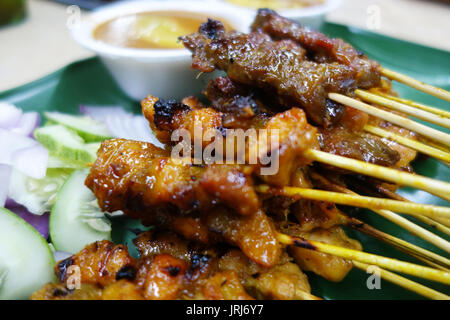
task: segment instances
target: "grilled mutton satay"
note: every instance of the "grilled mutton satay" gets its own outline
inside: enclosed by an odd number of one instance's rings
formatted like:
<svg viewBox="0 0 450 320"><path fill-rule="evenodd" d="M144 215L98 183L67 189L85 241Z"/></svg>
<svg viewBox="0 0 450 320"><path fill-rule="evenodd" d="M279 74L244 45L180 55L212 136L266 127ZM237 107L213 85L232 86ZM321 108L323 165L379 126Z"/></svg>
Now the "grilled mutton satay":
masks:
<svg viewBox="0 0 450 320"><path fill-rule="evenodd" d="M217 111L222 113L222 126L225 128L237 129L262 128L271 116L275 115L275 111L282 111L287 109L281 105L275 96L267 93L263 90L240 84L234 82L228 77L219 77L214 80L211 80L203 92L210 102L210 107Z"/></svg>
<svg viewBox="0 0 450 320"><path fill-rule="evenodd" d="M330 153L371 163L390 167L394 167L396 163L398 163L400 159L399 153L386 144L382 139L363 132L354 132L347 129L344 127L341 126L337 127L320 130L320 138L321 150Z"/></svg>
<svg viewBox="0 0 450 320"><path fill-rule="evenodd" d="M288 107L297 105L305 109L308 116L314 123L326 126L337 121L344 111L344 107L328 99L327 94L331 92L349 94L356 88L355 84L356 72L350 67L336 62L330 63L319 63L305 60L305 50L291 40L272 41L268 35L256 32L245 34L234 32L226 33L220 21L209 20L201 26L198 33L182 37L181 39L186 48L193 52L193 58L192 67L204 72L210 72L217 68L226 71L230 79L236 82L271 91L279 95L281 102Z"/></svg>
<svg viewBox="0 0 450 320"><path fill-rule="evenodd" d="M356 72L355 80L358 88L369 88L379 86L381 81L380 68L378 63L369 59L362 53L341 39L332 39L321 33L310 29L279 15L275 11L268 9L260 9L252 25L252 30L262 32L268 34L275 40L289 39L295 41L308 51L307 56L313 60L320 63L327 63L336 62L348 66Z"/></svg>

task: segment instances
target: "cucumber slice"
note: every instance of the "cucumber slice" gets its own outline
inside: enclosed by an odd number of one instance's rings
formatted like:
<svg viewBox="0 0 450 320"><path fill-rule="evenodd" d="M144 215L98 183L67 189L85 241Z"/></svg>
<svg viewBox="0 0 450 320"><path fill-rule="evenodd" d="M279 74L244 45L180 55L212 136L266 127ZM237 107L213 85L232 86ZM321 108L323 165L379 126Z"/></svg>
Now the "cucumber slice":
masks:
<svg viewBox="0 0 450 320"><path fill-rule="evenodd" d="M93 142L95 143L87 143L86 146L86 150L92 154L92 155L96 160L97 156L97 152L100 147L101 143L97 142Z"/></svg>
<svg viewBox="0 0 450 320"><path fill-rule="evenodd" d="M55 123L63 125L75 131L87 142L96 142L111 138L109 131L106 125L87 116L77 116L55 112L44 112L45 117Z"/></svg>
<svg viewBox="0 0 450 320"><path fill-rule="evenodd" d="M42 179L34 179L24 174L17 170L13 170L11 175L9 189L9 196L11 199L27 208L27 210L34 214L40 215L50 211L56 199L56 194L72 172L73 169L48 168L45 177Z"/></svg>
<svg viewBox="0 0 450 320"><path fill-rule="evenodd" d="M39 128L34 131L35 138L55 156L65 159L84 162L93 162L96 157L86 146L83 139L77 135L75 131L69 129L61 125L52 125Z"/></svg>
<svg viewBox="0 0 450 320"><path fill-rule="evenodd" d="M50 168L54 169L58 168L75 169L81 169L86 168L86 164L87 163L78 161L61 158L51 154L49 154L49 156L47 164L47 168Z"/></svg>
<svg viewBox="0 0 450 320"><path fill-rule="evenodd" d="M74 171L57 194L57 198L50 215L50 235L53 244L56 250L72 253L76 253L82 249L88 244L96 241L106 239L111 240L111 224L99 207L96 199L93 193L83 184L90 170L88 169Z"/></svg>
<svg viewBox="0 0 450 320"><path fill-rule="evenodd" d="M53 269L55 262L50 247L44 238L30 225L21 218L4 208L0 208L0 299L26 299L35 291L47 283L55 280Z"/></svg>

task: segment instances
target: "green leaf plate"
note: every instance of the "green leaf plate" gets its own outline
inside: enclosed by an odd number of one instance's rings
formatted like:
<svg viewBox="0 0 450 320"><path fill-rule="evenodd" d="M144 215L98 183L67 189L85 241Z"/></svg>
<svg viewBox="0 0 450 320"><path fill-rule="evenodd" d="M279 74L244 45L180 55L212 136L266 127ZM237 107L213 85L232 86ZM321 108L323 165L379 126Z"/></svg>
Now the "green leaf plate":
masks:
<svg viewBox="0 0 450 320"><path fill-rule="evenodd" d="M0 93L0 100L6 100L26 110L44 111L53 110L70 113L77 113L80 104L103 105L119 105L136 113L140 112L139 104L129 99L122 93L98 58L92 58L73 63L41 79L14 89ZM387 68L398 71L433 85L450 90L450 53L448 52L398 40L356 28L328 23L322 28L324 32L331 36L345 39ZM333 283L308 272L313 293L327 299L418 299L423 298L386 281L381 280L381 289L368 289L367 280L370 275L354 268L342 282ZM374 227L445 256L449 257L445 252L412 235L388 221L367 210L358 210L352 209L351 213ZM362 243L365 251L412 262L419 263L418 261L381 242L351 230L347 230L350 235ZM414 163L415 169L419 174L449 182L450 168L437 161L420 157ZM113 237L115 241L132 245L131 239L135 236L134 229L139 228L139 223L123 217L113 221ZM450 110L450 104L402 85L395 83L395 88L402 97ZM448 206L447 202L420 191L409 188L402 188L399 193L417 202ZM410 277L414 280L447 294L450 294L449 286ZM444 234L435 232L446 239L450 238Z"/></svg>

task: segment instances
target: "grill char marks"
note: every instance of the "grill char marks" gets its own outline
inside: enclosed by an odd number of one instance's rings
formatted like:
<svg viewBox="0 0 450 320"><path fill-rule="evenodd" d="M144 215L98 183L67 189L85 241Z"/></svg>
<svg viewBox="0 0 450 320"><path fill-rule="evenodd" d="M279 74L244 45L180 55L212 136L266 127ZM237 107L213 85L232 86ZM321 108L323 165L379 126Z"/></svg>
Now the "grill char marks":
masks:
<svg viewBox="0 0 450 320"><path fill-rule="evenodd" d="M286 39L273 42L269 35L257 32L246 34L235 32L218 32L215 40L200 32L180 38L186 47L193 52L193 58L192 67L204 72L210 72L217 68L226 71L230 79L238 83L253 86L279 94L282 103L289 108L296 105L304 108L310 120L317 124L328 126L339 119L331 116L339 113L335 112L330 113L326 106L327 93L332 92L350 94L355 88L355 82L356 72L351 68L336 62L330 63L319 63L305 60L306 51L292 40ZM220 29L220 22L216 22L214 27ZM336 108L343 108L337 104Z"/></svg>
<svg viewBox="0 0 450 320"><path fill-rule="evenodd" d="M187 112L191 110L191 108L175 100L169 100L165 101L165 100L160 99L154 103L154 122L156 126L159 130L170 130L174 121L174 117L179 113Z"/></svg>
<svg viewBox="0 0 450 320"><path fill-rule="evenodd" d="M223 126L226 128L240 128L245 129L262 127L271 116L274 115L274 110L283 110L283 108L273 95L268 94L260 90L234 82L228 77L219 77L209 82L203 93L211 103L211 108L222 113L223 113Z"/></svg>

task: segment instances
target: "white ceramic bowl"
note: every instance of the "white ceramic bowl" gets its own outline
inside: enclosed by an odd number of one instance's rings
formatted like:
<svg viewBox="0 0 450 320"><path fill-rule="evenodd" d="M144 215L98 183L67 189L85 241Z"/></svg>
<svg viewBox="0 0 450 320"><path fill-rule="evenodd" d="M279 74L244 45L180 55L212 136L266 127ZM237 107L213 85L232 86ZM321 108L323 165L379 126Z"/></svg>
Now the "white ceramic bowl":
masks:
<svg viewBox="0 0 450 320"><path fill-rule="evenodd" d="M209 80L218 75L215 72L197 77L199 72L191 69L191 53L185 49L146 49L126 48L109 45L93 38L93 32L97 26L113 18L138 12L159 11L182 11L191 12L226 20L235 30L247 32L252 18L246 12L224 3L195 1L125 1L95 11L71 28L71 34L78 43L98 54L122 90L130 97L135 100L140 100L149 94L165 99L173 98L178 99L190 95L199 94Z"/></svg>
<svg viewBox="0 0 450 320"><path fill-rule="evenodd" d="M299 23L309 26L314 29L318 29L321 27L325 20L326 15L339 7L341 3L341 0L326 0L321 4L303 8L295 9L291 9L277 10L277 13L283 16L299 22ZM254 17L255 13L255 9L252 9L241 6L230 4L240 9L245 11ZM221 0L215 0L222 3L227 1Z"/></svg>

